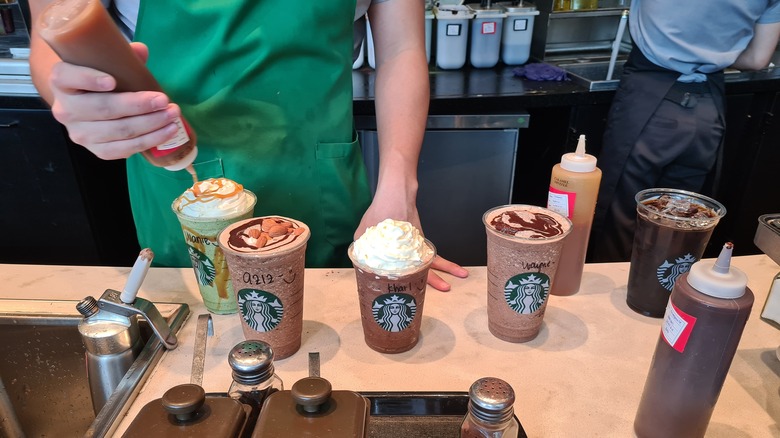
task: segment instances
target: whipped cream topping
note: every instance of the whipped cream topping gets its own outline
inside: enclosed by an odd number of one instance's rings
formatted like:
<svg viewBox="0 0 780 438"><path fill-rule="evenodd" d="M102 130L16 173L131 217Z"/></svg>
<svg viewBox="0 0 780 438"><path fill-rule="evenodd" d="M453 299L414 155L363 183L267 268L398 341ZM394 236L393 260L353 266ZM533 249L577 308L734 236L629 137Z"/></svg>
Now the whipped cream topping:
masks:
<svg viewBox="0 0 780 438"><path fill-rule="evenodd" d="M420 231L409 222L387 219L374 226L369 227L361 237L353 243L353 258L360 263L376 270L396 272L414 268L427 262L434 256L434 251L426 242Z"/></svg>
<svg viewBox="0 0 780 438"><path fill-rule="evenodd" d="M211 178L196 183L175 200L173 206L175 211L190 217L203 218L216 218L227 217L246 212L256 201L255 195L249 191L244 189L242 185L226 178Z"/></svg>

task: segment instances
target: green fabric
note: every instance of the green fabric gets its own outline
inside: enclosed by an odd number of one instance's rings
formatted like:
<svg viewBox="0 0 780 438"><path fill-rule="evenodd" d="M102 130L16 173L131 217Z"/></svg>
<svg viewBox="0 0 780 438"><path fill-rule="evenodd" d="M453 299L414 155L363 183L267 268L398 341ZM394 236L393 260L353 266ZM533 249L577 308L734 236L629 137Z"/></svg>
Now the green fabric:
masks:
<svg viewBox="0 0 780 438"><path fill-rule="evenodd" d="M142 1L135 38L149 45L148 65L172 100L181 106L183 114L196 131L199 153L194 165L200 179L223 176L239 182L259 196L254 216L281 215L304 221L313 230L307 252L307 267L342 267L350 264L346 252L355 230L371 199L361 153L353 128L351 71L352 33L355 0L298 3L261 0L168 0L159 2ZM190 262L177 218L170 208L171 202L193 183L187 171L172 172L148 164L139 154L127 160L130 195L140 245L154 249L157 266L190 266Z"/></svg>

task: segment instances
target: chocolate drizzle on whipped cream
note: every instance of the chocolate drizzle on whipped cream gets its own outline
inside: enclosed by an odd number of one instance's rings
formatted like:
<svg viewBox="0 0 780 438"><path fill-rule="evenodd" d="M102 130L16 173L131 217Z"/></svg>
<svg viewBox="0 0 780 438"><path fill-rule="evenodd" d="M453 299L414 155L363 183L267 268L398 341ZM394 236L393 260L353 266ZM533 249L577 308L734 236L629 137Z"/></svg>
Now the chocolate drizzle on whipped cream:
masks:
<svg viewBox="0 0 780 438"><path fill-rule="evenodd" d="M533 239L545 239L555 237L564 234L565 230L563 225L553 217L543 212L533 212L525 210L509 210L501 213L490 221L490 225L497 231L507 235L520 236Z"/></svg>
<svg viewBox="0 0 780 438"><path fill-rule="evenodd" d="M282 249L302 238L306 238L307 228L296 222L282 217L262 217L250 220L231 230L228 237L228 245L234 250L241 252L268 252Z"/></svg>

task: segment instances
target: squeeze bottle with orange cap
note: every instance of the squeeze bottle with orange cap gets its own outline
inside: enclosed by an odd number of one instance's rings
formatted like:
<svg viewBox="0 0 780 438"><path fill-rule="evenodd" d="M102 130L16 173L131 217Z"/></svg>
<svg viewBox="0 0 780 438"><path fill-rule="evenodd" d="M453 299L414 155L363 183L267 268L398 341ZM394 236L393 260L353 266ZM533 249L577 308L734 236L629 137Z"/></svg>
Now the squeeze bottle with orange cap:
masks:
<svg viewBox="0 0 780 438"><path fill-rule="evenodd" d="M138 91L162 91L161 87L148 69L136 55L102 4L100 0L57 0L50 3L42 12L36 24L39 34L63 61L73 64L92 68L109 74L116 79L116 92ZM188 125L182 118L176 120L179 129L176 136L167 142L143 152L144 157L155 166L163 167L172 171L186 169L194 175L191 165L198 153L193 134Z"/></svg>
<svg viewBox="0 0 780 438"><path fill-rule="evenodd" d="M561 254L556 276L550 290L552 295L574 295L579 289L583 272L589 237L593 221L602 172L596 166L597 158L585 152L586 135L580 135L575 153L565 153L560 162L553 167L548 197L547 207L569 218L573 226L569 236L565 240Z"/></svg>
<svg viewBox="0 0 780 438"><path fill-rule="evenodd" d="M737 268L730 266L733 244L727 242L716 260L702 260L696 263L676 281L667 306L661 331L635 419L634 428L637 437L703 437L705 433L752 308L755 296L747 286L747 276Z"/></svg>

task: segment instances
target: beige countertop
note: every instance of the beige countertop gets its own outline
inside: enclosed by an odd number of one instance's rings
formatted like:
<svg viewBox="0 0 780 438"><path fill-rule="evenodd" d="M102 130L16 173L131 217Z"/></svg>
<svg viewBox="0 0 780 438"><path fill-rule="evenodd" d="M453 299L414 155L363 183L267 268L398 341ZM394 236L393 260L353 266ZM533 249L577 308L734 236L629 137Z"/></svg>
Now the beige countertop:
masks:
<svg viewBox="0 0 780 438"><path fill-rule="evenodd" d="M614 436L633 436L633 420L663 320L644 317L631 311L625 304L628 263L587 264L580 293L567 297L551 296L540 335L528 344L511 344L493 337L487 329L486 302L486 268L473 266L467 279L451 278L452 292L444 293L429 289L425 302L421 341L411 352L385 356L370 349L363 342L353 270L343 269L310 269L306 271L303 340L301 350L288 359L276 361L276 370L287 388L308 374L308 352L320 352L322 376L330 380L334 388L361 391L467 391L472 382L483 376L497 376L511 383L517 395L515 412L530 437ZM707 437L780 437L780 364L774 352L780 343L780 331L758 318L772 280L780 269L767 255L736 257L732 263L747 273L756 301L709 426ZM196 281L191 269L151 268L138 295L154 302L186 302L193 312L179 334L180 347L165 354L116 431L123 432L143 405L177 384L189 383L197 315L206 312L197 293ZM80 299L88 295L99 297L106 288L122 289L130 268L12 265L0 265L0 297L9 298ZM213 316L215 335L208 340L203 386L207 392L227 392L231 379L226 353L243 338L237 315Z"/></svg>

